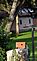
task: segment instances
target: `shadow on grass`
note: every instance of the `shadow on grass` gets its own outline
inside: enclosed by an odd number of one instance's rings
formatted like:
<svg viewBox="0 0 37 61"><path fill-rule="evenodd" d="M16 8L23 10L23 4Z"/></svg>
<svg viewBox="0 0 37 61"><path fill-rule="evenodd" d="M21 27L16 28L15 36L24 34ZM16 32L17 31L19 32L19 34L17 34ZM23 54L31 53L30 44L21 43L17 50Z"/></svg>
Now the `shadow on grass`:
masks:
<svg viewBox="0 0 37 61"><path fill-rule="evenodd" d="M32 31L30 31L31 30L27 31L20 32L18 36L20 36L27 35L29 31L30 33ZM12 32L11 37L16 37L17 36L15 32Z"/></svg>
<svg viewBox="0 0 37 61"><path fill-rule="evenodd" d="M22 33L20 34L18 35L20 36L27 35L27 33Z"/></svg>

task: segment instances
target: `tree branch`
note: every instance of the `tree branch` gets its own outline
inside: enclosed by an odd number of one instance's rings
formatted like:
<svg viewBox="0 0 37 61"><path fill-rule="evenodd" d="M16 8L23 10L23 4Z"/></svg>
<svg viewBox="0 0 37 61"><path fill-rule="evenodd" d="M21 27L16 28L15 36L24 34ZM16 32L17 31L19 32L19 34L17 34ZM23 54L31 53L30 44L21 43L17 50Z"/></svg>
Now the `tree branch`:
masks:
<svg viewBox="0 0 37 61"><path fill-rule="evenodd" d="M8 12L9 15L10 13L10 12L6 7L5 9L5 5L1 4L0 5L0 10L4 10L4 11Z"/></svg>
<svg viewBox="0 0 37 61"><path fill-rule="evenodd" d="M5 0L6 4L8 10L10 10L10 5L9 5L7 0Z"/></svg>

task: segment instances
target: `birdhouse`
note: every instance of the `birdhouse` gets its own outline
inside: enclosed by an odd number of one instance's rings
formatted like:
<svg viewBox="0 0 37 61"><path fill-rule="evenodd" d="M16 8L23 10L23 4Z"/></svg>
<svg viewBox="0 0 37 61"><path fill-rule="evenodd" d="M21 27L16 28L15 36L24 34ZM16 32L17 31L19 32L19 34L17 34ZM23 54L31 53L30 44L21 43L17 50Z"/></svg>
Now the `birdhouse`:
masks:
<svg viewBox="0 0 37 61"><path fill-rule="evenodd" d="M25 42L16 42L16 48L25 48Z"/></svg>

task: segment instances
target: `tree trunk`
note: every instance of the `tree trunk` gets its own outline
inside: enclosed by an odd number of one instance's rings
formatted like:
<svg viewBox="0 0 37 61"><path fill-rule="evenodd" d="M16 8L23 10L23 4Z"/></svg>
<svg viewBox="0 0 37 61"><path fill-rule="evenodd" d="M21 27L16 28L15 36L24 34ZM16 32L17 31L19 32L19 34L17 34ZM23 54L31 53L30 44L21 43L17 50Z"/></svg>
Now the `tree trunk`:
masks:
<svg viewBox="0 0 37 61"><path fill-rule="evenodd" d="M5 27L5 30L6 32L10 32L10 27L11 29L12 22L8 22Z"/></svg>
<svg viewBox="0 0 37 61"><path fill-rule="evenodd" d="M16 17L16 35L19 35L19 20L18 22L19 18L18 20L18 14Z"/></svg>
<svg viewBox="0 0 37 61"><path fill-rule="evenodd" d="M16 10L18 0L14 0L13 3L12 7L9 18L10 20L9 24L8 22L5 28L6 32L10 32L11 26L14 19L14 14Z"/></svg>
<svg viewBox="0 0 37 61"><path fill-rule="evenodd" d="M12 8L10 14L9 19L13 21L15 16L14 13L15 13L18 1L19 0L14 0L13 3Z"/></svg>

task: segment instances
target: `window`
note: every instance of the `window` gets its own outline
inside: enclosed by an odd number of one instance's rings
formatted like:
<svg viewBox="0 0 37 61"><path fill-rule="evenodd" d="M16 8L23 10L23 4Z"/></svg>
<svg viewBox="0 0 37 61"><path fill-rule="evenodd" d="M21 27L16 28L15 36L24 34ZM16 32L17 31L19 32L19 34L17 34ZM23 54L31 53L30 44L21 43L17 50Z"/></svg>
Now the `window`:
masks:
<svg viewBox="0 0 37 61"><path fill-rule="evenodd" d="M20 20L20 24L22 24L22 20Z"/></svg>
<svg viewBox="0 0 37 61"><path fill-rule="evenodd" d="M29 24L31 24L31 19L29 19Z"/></svg>

